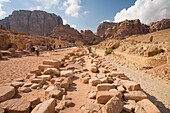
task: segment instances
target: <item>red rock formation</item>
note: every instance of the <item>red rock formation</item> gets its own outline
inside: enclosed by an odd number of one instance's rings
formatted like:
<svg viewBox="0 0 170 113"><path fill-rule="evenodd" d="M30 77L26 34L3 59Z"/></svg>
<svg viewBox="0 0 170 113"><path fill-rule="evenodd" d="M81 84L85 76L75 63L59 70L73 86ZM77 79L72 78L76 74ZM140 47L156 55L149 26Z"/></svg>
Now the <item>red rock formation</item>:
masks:
<svg viewBox="0 0 170 113"><path fill-rule="evenodd" d="M150 32L153 32L161 30L170 28L170 19L164 19L162 20L157 22L153 22L149 24L150 30Z"/></svg>
<svg viewBox="0 0 170 113"><path fill-rule="evenodd" d="M31 34L40 35L44 35L45 32L51 32L55 26L59 25L63 25L63 22L61 17L54 14L47 13L43 11L33 11L21 10L19 11L15 11L10 15L4 19L2 20L0 20L0 25L2 25L8 28L9 29L17 31L26 32Z"/></svg>
<svg viewBox="0 0 170 113"><path fill-rule="evenodd" d="M84 42L84 44L92 44L96 43L94 44L101 42L103 39L99 36L95 35L92 31L88 30L82 31L82 29L80 34L79 31L73 28L71 28L68 24L66 25L60 25L55 27L49 36L53 37L54 38L59 38L61 35L62 39L62 40L71 42L80 41ZM47 32L46 35L48 34Z"/></svg>
<svg viewBox="0 0 170 113"><path fill-rule="evenodd" d="M127 20L117 23L108 22L104 22L100 24L97 30L97 31L96 35L97 34L101 36L105 36L105 38L114 38L118 39L126 37L137 34L146 34L152 32L161 30L170 28L170 19L164 19L160 21L151 23L152 24L146 25L141 23L139 19L135 19L137 20Z"/></svg>
<svg viewBox="0 0 170 113"><path fill-rule="evenodd" d="M107 39L108 38L124 38L122 37L130 36L136 34L144 34L149 33L149 27L147 25L141 24L140 20L138 19L134 20L126 20L117 24L111 28L108 28L105 33Z"/></svg>
<svg viewBox="0 0 170 113"><path fill-rule="evenodd" d="M112 28L113 26L117 24L118 23L108 22L104 22L100 24L97 29L97 33L96 34L100 36L102 36L106 33L105 32L108 28Z"/></svg>

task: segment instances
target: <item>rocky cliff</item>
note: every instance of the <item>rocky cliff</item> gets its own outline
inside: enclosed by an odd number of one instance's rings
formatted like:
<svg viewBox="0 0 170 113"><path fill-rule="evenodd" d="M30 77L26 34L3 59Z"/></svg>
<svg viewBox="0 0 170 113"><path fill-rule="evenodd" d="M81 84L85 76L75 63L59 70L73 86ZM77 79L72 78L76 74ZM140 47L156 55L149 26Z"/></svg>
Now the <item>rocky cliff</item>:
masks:
<svg viewBox="0 0 170 113"><path fill-rule="evenodd" d="M164 19L162 20L157 22L153 22L149 24L150 28L150 32L153 32L161 30L170 28L170 19Z"/></svg>
<svg viewBox="0 0 170 113"><path fill-rule="evenodd" d="M162 30L169 28L170 28L170 19L164 19L160 21L151 23L148 25L142 24L139 19L135 19L137 20L127 20L117 23L108 22L104 22L100 24L97 30L97 31L96 35L97 34L101 36L105 36L105 38L113 38L118 39L126 37L137 34L146 34L148 33L157 31Z"/></svg>
<svg viewBox="0 0 170 113"><path fill-rule="evenodd" d="M44 35L44 33L49 32L51 32L55 26L59 25L63 25L63 22L61 17L54 14L47 13L43 11L33 11L21 10L19 11L15 11L10 15L4 19L2 20L0 20L0 25L2 25L8 28L9 29L17 31L26 32L31 34L40 35Z"/></svg>
<svg viewBox="0 0 170 113"><path fill-rule="evenodd" d="M122 22L118 23L111 28L108 28L105 33L107 39L108 38L118 38L116 39L120 38L133 35L136 34L144 34L149 33L149 28L148 26L141 23L139 19L135 19L137 20L126 20Z"/></svg>
<svg viewBox="0 0 170 113"><path fill-rule="evenodd" d="M98 43L102 41L102 38L99 36L95 35L92 31L88 30L82 31L81 29L81 33L77 30L73 28L69 27L71 26L67 24L68 25L59 25L55 27L51 33L47 33L46 36L50 36L51 37L56 38L58 39L61 35L61 39L65 41L73 42L74 43L76 41L81 41L85 44L89 44Z"/></svg>
<svg viewBox="0 0 170 113"><path fill-rule="evenodd" d="M106 33L105 32L107 29L112 27L118 23L108 22L104 22L100 24L97 29L97 35L102 36Z"/></svg>

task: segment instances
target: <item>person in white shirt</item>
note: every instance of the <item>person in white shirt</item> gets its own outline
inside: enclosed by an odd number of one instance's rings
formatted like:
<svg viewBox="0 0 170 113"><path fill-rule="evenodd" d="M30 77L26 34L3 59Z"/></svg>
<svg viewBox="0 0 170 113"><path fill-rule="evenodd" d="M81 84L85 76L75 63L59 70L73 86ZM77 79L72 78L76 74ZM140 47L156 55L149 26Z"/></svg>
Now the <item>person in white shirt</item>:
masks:
<svg viewBox="0 0 170 113"><path fill-rule="evenodd" d="M37 56L39 56L39 46L36 46L36 50L35 48Z"/></svg>

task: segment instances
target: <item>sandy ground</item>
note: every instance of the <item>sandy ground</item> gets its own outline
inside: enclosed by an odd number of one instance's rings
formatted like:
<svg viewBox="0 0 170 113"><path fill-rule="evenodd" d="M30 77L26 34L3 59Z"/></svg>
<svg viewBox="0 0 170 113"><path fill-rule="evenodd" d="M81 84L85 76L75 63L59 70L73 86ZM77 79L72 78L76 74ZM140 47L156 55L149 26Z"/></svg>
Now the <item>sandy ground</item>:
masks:
<svg viewBox="0 0 170 113"><path fill-rule="evenodd" d="M72 49L57 51L59 52L46 51L42 53L40 51L40 55L39 57L35 56L28 56L20 58L11 58L8 60L0 60L0 84L5 83L11 82L13 80L17 78L22 78L26 76L26 74L31 73L29 72L37 69L38 69L39 64L42 64L43 60L58 59L62 58L65 55L71 51L76 50L76 48L70 48Z"/></svg>
<svg viewBox="0 0 170 113"><path fill-rule="evenodd" d="M59 59L63 57L66 54L71 51L76 50L76 48L72 48L72 49L62 51L54 52L46 52L40 53L40 57L35 56L31 56L20 58L11 58L10 60L4 61L0 61L0 83L7 83L17 78L25 77L27 73L28 73L32 70L33 70L37 69L39 64L42 64L43 59L44 60L55 59ZM170 105L170 87L164 83L160 80L157 79L153 79L147 75L143 73L132 70L118 65L113 62L112 62L118 69L118 71L120 71L124 72L126 76L133 80L135 80L139 82L144 92L148 95L150 100L160 109L162 113L169 113ZM79 108L85 104L85 102L94 101L87 98L89 90L90 91L95 90L95 87L91 87L87 84L83 84L80 82L79 75L76 75L73 79L73 83L69 89L67 89L67 95L72 99L73 105L59 112L62 113L80 113L84 111ZM42 90L34 90L28 94L16 95L15 97L27 98L34 97L45 97ZM90 62L87 61L87 57L86 59L86 63L85 67L89 68ZM47 98L42 99L46 101Z"/></svg>

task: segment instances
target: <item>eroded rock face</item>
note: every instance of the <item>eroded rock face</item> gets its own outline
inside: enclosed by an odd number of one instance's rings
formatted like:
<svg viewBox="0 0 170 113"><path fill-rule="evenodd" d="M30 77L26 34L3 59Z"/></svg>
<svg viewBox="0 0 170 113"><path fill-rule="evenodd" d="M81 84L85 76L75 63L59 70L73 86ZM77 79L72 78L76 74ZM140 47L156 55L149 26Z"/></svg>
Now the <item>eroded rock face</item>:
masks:
<svg viewBox="0 0 170 113"><path fill-rule="evenodd" d="M135 19L137 20L126 20L121 22L117 24L111 28L107 29L105 33L107 39L108 38L121 38L123 37L132 35L137 34L144 34L149 33L149 28L148 26L141 23L139 19Z"/></svg>
<svg viewBox="0 0 170 113"><path fill-rule="evenodd" d="M97 29L97 35L101 36L105 34L105 32L108 28L112 28L115 24L116 26L116 23L110 22L104 22L100 24Z"/></svg>
<svg viewBox="0 0 170 113"><path fill-rule="evenodd" d="M61 17L54 14L47 13L43 11L31 11L25 10L21 10L19 11L15 11L9 16L2 20L0 20L0 25L2 25L12 30L18 31L25 32L38 35L44 35L45 32L51 32L56 25L63 25L63 22Z"/></svg>
<svg viewBox="0 0 170 113"><path fill-rule="evenodd" d="M164 19L162 20L157 22L153 22L149 24L150 28L150 32L158 31L161 30L170 28L170 19Z"/></svg>

